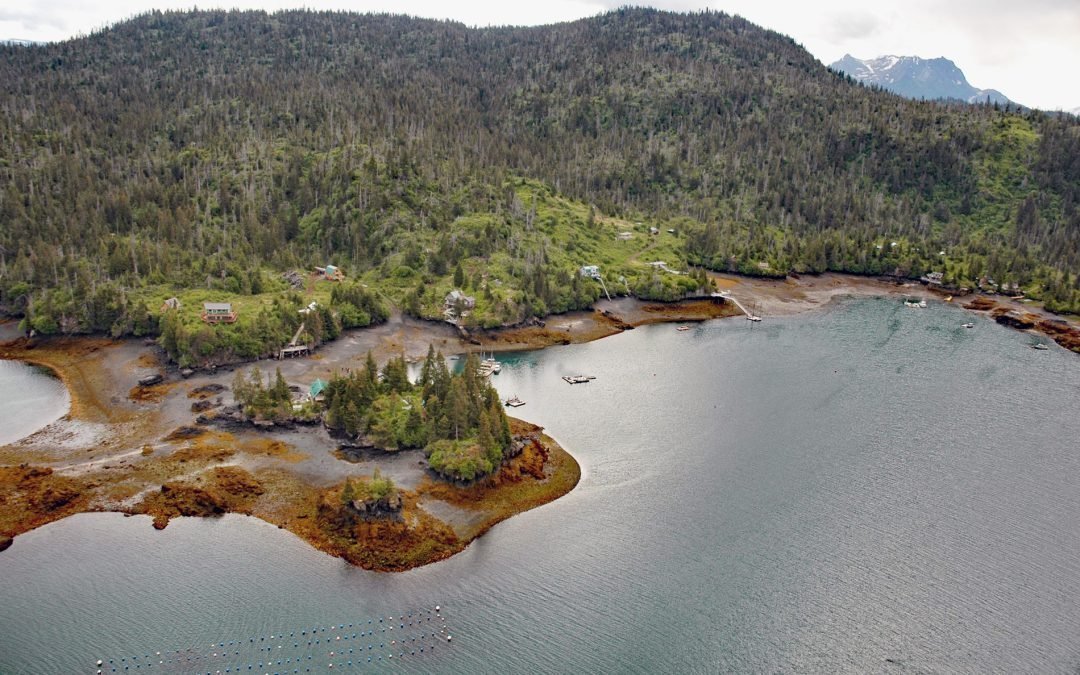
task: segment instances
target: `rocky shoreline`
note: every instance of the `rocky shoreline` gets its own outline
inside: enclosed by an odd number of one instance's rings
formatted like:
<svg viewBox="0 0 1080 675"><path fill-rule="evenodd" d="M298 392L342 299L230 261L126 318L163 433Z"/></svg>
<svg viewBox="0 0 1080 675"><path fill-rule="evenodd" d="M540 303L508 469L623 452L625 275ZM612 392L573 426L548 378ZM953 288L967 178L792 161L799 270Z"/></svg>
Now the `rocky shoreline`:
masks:
<svg viewBox="0 0 1080 675"><path fill-rule="evenodd" d="M229 371L179 375L160 362L158 349L141 341L86 337L0 343L0 357L47 365L62 379L71 394L71 411L65 418L23 440L0 449L0 550L12 544L11 537L75 513L100 510L149 515L160 529L173 517L243 512L296 533L317 548L369 569L391 571L408 569L449 557L502 520L565 495L580 481L581 466L557 443L523 420L513 420L521 450L492 475L468 485L456 485L432 475L419 452L359 453L356 464L339 456L338 444L321 425L263 429L244 424L199 424L197 417L227 407ZM381 361L397 354L419 360L431 343L448 356L482 347L486 351L520 350L595 340L649 323L701 321L740 313L734 305L705 299L679 303L648 303L625 298L600 302L592 312L571 312L527 325L463 336L454 327L397 316L385 325L351 332L309 358L277 362L289 380L306 381L359 365L369 350ZM930 295L928 288L836 274L780 281L713 275L719 286L764 317L812 311L839 297ZM999 323L1048 335L1067 348L1080 352L1080 326L1011 301L974 296L962 299L965 309L989 312ZM341 489L347 479L373 469L379 469L400 483L400 506L391 513L342 511ZM162 383L145 378L169 371Z"/></svg>
<svg viewBox="0 0 1080 675"><path fill-rule="evenodd" d="M246 424L199 424L192 409L205 400L216 406L229 392L209 374L137 387L128 395L126 385L152 365L147 346L130 341L56 340L29 345L16 341L0 346L1 356L50 366L70 387L72 410L64 419L15 444L0 447L0 536L9 547L11 538L42 525L80 512L105 511L149 515L156 529L164 529L171 518L183 516L213 517L226 513L250 514L296 533L317 548L372 570L399 571L441 560L457 552L482 533L432 515L422 501L440 502L456 493L457 486L435 498L440 482L417 464L404 477L400 506L391 518L377 510L356 519L325 508L326 503L341 506L340 489L345 480L365 473L331 455L338 444L320 425L267 430ZM497 474L466 488L475 498L459 501L458 510L469 513L466 521L492 524L568 493L580 479L580 467L566 452L549 440L536 454L523 452L505 462ZM384 470L391 474L400 471L401 462L395 456ZM377 470L384 464L378 452L367 468ZM514 420L515 429L530 430L528 423Z"/></svg>

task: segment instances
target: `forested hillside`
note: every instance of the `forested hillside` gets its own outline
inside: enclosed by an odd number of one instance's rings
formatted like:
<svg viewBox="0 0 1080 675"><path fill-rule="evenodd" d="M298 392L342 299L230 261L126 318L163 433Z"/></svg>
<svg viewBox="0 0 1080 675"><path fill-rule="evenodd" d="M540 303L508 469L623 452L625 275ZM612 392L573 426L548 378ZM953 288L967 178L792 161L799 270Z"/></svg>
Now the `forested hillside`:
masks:
<svg viewBox="0 0 1080 675"><path fill-rule="evenodd" d="M478 299L470 322L493 325L590 304L602 291L577 273L580 265L599 264L613 291L672 299L696 288L700 279L647 265L660 259L679 272L694 266L762 275L831 270L916 276L937 269L955 284L972 285L981 277L1020 285L1056 309L1080 310L1080 123L1068 116L911 101L860 85L827 70L791 40L721 13L685 15L627 8L587 20L545 27L471 29L459 24L398 17L300 11L151 13L81 39L38 47L0 46L0 306L43 331L158 332L160 299L195 288L224 299L269 295L297 306L308 303L299 290L285 295L284 271L334 263L381 298L417 315L441 316L444 294L458 286ZM272 343L299 321L276 330Z"/></svg>

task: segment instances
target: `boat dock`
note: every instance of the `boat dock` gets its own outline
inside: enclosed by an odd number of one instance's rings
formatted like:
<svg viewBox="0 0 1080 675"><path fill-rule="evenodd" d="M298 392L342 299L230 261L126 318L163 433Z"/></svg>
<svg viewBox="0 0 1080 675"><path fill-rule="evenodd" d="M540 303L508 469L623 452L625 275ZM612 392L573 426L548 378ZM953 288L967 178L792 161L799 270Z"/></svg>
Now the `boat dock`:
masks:
<svg viewBox="0 0 1080 675"><path fill-rule="evenodd" d="M586 383L597 378L595 376L577 375L571 376L562 376L562 379L571 385L576 384Z"/></svg>
<svg viewBox="0 0 1080 675"><path fill-rule="evenodd" d="M310 348L306 345L295 345L282 348L279 353L279 359L283 359L304 356L310 354Z"/></svg>
<svg viewBox="0 0 1080 675"><path fill-rule="evenodd" d="M305 344L297 344L305 328L306 323L302 322L290 341L279 352L278 358L282 359L294 357L308 356L311 352L310 346Z"/></svg>

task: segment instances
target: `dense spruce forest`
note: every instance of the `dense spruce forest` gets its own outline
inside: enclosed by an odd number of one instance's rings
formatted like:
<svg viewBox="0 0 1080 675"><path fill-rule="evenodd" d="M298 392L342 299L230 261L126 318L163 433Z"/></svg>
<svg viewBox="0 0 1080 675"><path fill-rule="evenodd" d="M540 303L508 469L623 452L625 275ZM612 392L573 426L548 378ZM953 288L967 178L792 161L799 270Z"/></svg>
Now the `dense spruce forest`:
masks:
<svg viewBox="0 0 1080 675"><path fill-rule="evenodd" d="M956 286L1015 284L1056 311L1080 311L1080 122L1067 115L905 100L829 71L791 39L722 13L678 14L646 9L625 9L570 23L530 28L468 28L460 24L395 16L321 12L152 12L80 39L41 46L0 46L0 308L42 333L161 334L170 310L172 355L191 363L226 355L250 357L275 350L302 321L294 310L316 300L326 332L382 320L392 304L413 315L442 318L446 293L459 287L477 302L462 322L487 327L589 305L602 295L598 283L577 273L581 265L599 265L611 291L670 300L707 289L699 268L765 275L833 271L915 277L936 270ZM289 286L281 274L330 264L340 267L362 298L332 311L328 282ZM195 303L228 300L242 308L240 326L202 327ZM258 320L262 338L234 345ZM173 295L184 301L179 311L160 304Z"/></svg>

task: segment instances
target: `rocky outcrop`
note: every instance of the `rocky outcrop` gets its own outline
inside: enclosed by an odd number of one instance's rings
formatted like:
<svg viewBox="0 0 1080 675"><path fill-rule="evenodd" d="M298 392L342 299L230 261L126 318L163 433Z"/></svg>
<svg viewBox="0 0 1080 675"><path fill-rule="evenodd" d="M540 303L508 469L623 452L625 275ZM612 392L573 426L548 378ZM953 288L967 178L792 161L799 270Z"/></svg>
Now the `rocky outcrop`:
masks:
<svg viewBox="0 0 1080 675"><path fill-rule="evenodd" d="M204 399L212 397L221 393L227 390L226 386L216 383L211 383L194 388L189 392L188 397L191 398Z"/></svg>
<svg viewBox="0 0 1080 675"><path fill-rule="evenodd" d="M621 331L633 330L634 326L608 310L598 310L600 315L614 328Z"/></svg>
<svg viewBox="0 0 1080 675"><path fill-rule="evenodd" d="M523 433L514 434L512 438L510 446L504 453L504 461L519 456L526 448L540 441L543 428L538 426L535 430Z"/></svg>
<svg viewBox="0 0 1080 675"><path fill-rule="evenodd" d="M10 548L13 542L13 538L5 535L0 535L0 552Z"/></svg>
<svg viewBox="0 0 1080 675"><path fill-rule="evenodd" d="M992 312L992 316L997 323L1021 330L1025 330L1033 328L1038 320L1036 315L1025 313L1015 310L1008 310L1004 308L998 308Z"/></svg>
<svg viewBox="0 0 1080 675"><path fill-rule="evenodd" d="M985 311L997 307L997 304L992 300L984 296L977 296L968 303L964 305L965 309L980 311Z"/></svg>
<svg viewBox="0 0 1080 675"><path fill-rule="evenodd" d="M1037 328L1045 334L1051 337L1060 345L1074 352L1080 353L1080 329L1073 326L1066 321L1061 319L1045 319L1038 322Z"/></svg>
<svg viewBox="0 0 1080 675"><path fill-rule="evenodd" d="M135 510L136 513L144 513L154 516L154 528L163 530L170 518L178 516L191 516L202 517L222 515L227 512L249 513L252 502L265 491L260 482L244 469L230 466L216 468L192 482L182 481L168 482L162 485L159 492L149 494Z"/></svg>
<svg viewBox="0 0 1080 675"><path fill-rule="evenodd" d="M400 494L396 493L379 499L353 500L349 505L352 510L362 517L376 517L396 515L401 511L403 504Z"/></svg>
<svg viewBox="0 0 1080 675"><path fill-rule="evenodd" d="M192 412L200 413L205 412L221 404L216 404L210 400L205 399L201 400L198 400L192 403L191 408Z"/></svg>

